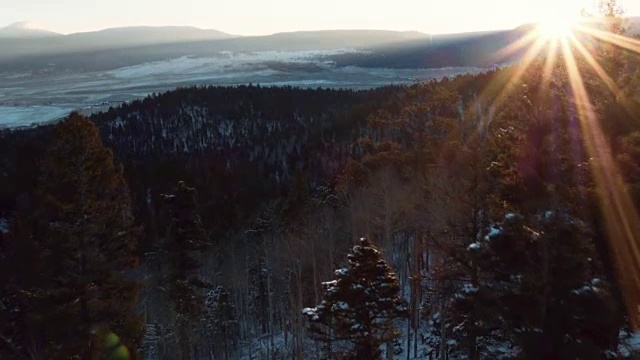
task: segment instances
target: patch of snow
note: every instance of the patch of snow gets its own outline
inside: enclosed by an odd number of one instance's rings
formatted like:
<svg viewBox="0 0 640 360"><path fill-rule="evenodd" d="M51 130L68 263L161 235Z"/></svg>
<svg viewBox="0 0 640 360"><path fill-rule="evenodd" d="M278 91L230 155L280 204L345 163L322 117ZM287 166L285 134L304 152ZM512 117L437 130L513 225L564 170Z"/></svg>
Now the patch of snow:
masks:
<svg viewBox="0 0 640 360"><path fill-rule="evenodd" d="M331 280L333 281L323 282L322 281L322 285L325 287L325 291L329 293L333 293L337 292L338 289L337 288L338 281L336 280Z"/></svg>
<svg viewBox="0 0 640 360"><path fill-rule="evenodd" d="M320 318L319 317L317 313L317 308L304 308L302 311L303 314L311 318L312 321L316 321Z"/></svg>
<svg viewBox="0 0 640 360"><path fill-rule="evenodd" d="M636 333L632 333L627 341L627 343L631 348L632 350L636 351L640 351L640 332L634 332Z"/></svg>
<svg viewBox="0 0 640 360"><path fill-rule="evenodd" d="M345 302L343 301L339 301L333 305L332 308L335 310L345 310L349 309L349 305Z"/></svg>
<svg viewBox="0 0 640 360"><path fill-rule="evenodd" d="M337 284L337 280L331 280L333 281L322 282L322 285L327 286L336 286Z"/></svg>
<svg viewBox="0 0 640 360"><path fill-rule="evenodd" d="M597 278L594 278L588 283L582 286L581 288L572 290L571 293L575 295L580 295L591 292L596 292L596 293L600 291L600 287L603 281Z"/></svg>
<svg viewBox="0 0 640 360"><path fill-rule="evenodd" d="M490 241L491 238L499 236L502 232L502 229L495 225L494 225L490 227L489 232L485 237L485 241Z"/></svg>
<svg viewBox="0 0 640 360"><path fill-rule="evenodd" d="M479 242L475 242L473 243L468 246L468 250L479 250L481 248L481 244Z"/></svg>
<svg viewBox="0 0 640 360"><path fill-rule="evenodd" d="M619 344L618 350L621 356L625 358L630 358L634 354L640 353L640 332L634 332L630 333L626 331L620 331L619 338L620 339Z"/></svg>
<svg viewBox="0 0 640 360"><path fill-rule="evenodd" d="M518 274L516 275L510 275L510 281L519 282L523 281L522 280L522 275Z"/></svg>
<svg viewBox="0 0 640 360"><path fill-rule="evenodd" d="M588 285L584 285L584 286L578 289L575 289L571 291L572 294L577 295L585 294L586 293L595 291L595 288L592 287Z"/></svg>
<svg viewBox="0 0 640 360"><path fill-rule="evenodd" d="M9 224L8 220L4 218L0 218L0 232L1 234L5 234L9 233Z"/></svg>
<svg viewBox="0 0 640 360"><path fill-rule="evenodd" d="M337 276L344 276L348 273L348 269L346 268L342 268L334 271L334 274Z"/></svg>
<svg viewBox="0 0 640 360"><path fill-rule="evenodd" d="M462 291L466 294L473 294L478 292L480 290L476 287L471 286L473 285L466 283L468 284L464 284Z"/></svg>

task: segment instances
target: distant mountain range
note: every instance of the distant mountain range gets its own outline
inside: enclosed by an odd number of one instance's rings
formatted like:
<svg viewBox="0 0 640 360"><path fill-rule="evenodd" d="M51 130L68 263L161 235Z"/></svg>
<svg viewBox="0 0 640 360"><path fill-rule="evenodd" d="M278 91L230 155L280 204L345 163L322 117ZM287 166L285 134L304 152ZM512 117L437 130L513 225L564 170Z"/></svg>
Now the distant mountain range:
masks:
<svg viewBox="0 0 640 360"><path fill-rule="evenodd" d="M347 48L365 50L361 52L330 56L327 60L335 61L337 66L350 66L401 68L435 68L453 66L488 66L511 61L521 54L515 53L510 58L496 59L496 52L512 43L531 30L531 26L524 26L511 30L440 35L431 35L413 31L408 32L375 30L340 30L291 32L262 36L236 36L216 30L208 30L191 27L126 27L63 35L36 28L23 22L0 29L0 71L95 71L112 69L185 56L200 57L222 56L226 52L288 51L323 50ZM640 17L629 18L632 32L640 32Z"/></svg>
<svg viewBox="0 0 640 360"><path fill-rule="evenodd" d="M0 59L13 58L37 54L59 54L85 52L122 48L157 45L168 45L185 46L185 51L197 47L213 45L216 49L230 51L234 50L243 51L302 49L323 49L345 47L367 47L428 37L427 34L412 31L406 32L375 30L336 30L291 32L262 36L236 36L216 30L208 30L191 27L129 27L105 29L100 31L77 33L65 35L13 25L0 30L0 46L3 50L0 54ZM171 52L175 47L168 46L167 51ZM210 41L217 42L221 40L231 40L214 44Z"/></svg>
<svg viewBox="0 0 640 360"><path fill-rule="evenodd" d="M418 32L407 32L376 30L338 30L291 32L262 36L235 36L214 30L180 27L137 27L133 28L117 28L94 32L73 34L43 38L0 38L0 71L31 70L77 70L81 71L104 70L185 56L217 56L225 52L288 51L323 50L346 48L363 49L404 42L428 39L429 35Z"/></svg>
<svg viewBox="0 0 640 360"><path fill-rule="evenodd" d="M97 31L76 33L65 35L31 27L26 23L17 23L0 29L0 46L3 50L0 54L0 59L38 54L56 54L91 51L139 46L196 41L228 39L235 36L217 30L203 29L185 26L172 26L154 27L146 26L113 28Z"/></svg>
<svg viewBox="0 0 640 360"><path fill-rule="evenodd" d="M63 36L62 34L39 28L38 26L32 23L24 21L26 22L18 22L5 27L0 28L0 38L16 38L20 39L37 38L48 38L56 36Z"/></svg>

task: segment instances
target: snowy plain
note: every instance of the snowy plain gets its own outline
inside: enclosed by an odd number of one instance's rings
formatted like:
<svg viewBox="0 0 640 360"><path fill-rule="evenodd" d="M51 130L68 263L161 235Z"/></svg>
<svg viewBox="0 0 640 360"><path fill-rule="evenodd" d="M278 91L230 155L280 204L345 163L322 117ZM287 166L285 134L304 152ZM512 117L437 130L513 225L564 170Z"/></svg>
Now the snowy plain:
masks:
<svg viewBox="0 0 640 360"><path fill-rule="evenodd" d="M67 71L53 68L47 71L37 73L25 72L0 72L0 127L22 126L55 120L74 110L79 110L85 113L104 110L124 102L183 86L200 85L219 85L226 86L248 84L267 86L281 86L368 89L393 84L410 84L417 81L436 79L460 74L482 72L488 69L468 67L433 69L401 69L367 68L351 66L337 67L328 57L335 55L366 52L352 49L285 52L278 51L244 52L237 53L225 51L211 57L193 57L187 56L99 72L87 72Z"/></svg>
<svg viewBox="0 0 640 360"><path fill-rule="evenodd" d="M65 116L75 108L67 106L39 106L35 105L31 106L6 106L0 105L0 129L5 127L28 126L33 124L46 122L58 119Z"/></svg>

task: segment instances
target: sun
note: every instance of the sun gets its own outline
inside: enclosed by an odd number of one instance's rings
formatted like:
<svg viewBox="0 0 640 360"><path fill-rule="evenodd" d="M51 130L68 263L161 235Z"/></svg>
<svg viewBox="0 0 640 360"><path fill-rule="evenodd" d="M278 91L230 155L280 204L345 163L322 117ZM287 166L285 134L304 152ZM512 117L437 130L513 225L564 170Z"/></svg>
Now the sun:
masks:
<svg viewBox="0 0 640 360"><path fill-rule="evenodd" d="M539 21L537 25L537 30L538 36L544 39L556 39L569 37L573 32L579 21L578 17L562 15L560 14L556 15L550 14Z"/></svg>
<svg viewBox="0 0 640 360"><path fill-rule="evenodd" d="M595 44L608 44L640 55L640 43L637 39L609 31L604 27L597 26L603 19L583 17L578 4L586 0L537 0L537 6L530 7L532 26L520 37L496 52L496 63L515 56L519 59L508 77L495 77L480 94L479 99L487 99L493 108L503 105L521 84L528 69L540 70L540 94L547 90L555 76L561 82L567 80L570 91L566 95L572 95L572 116L578 123L587 158L593 161L592 174L595 187L609 190L597 195L614 264L621 269L631 269L620 273L620 284L626 284L622 289L630 320L635 328L640 328L640 316L636 316L640 302L640 224L640 210L627 192L616 184L622 176L615 160L615 153L604 132L596 105L591 102L591 95L586 80L599 78L617 99L624 93L599 60L610 61L605 57L598 56ZM585 15L599 13L583 7ZM620 102L629 115L634 110ZM599 91L595 96L602 96Z"/></svg>
<svg viewBox="0 0 640 360"><path fill-rule="evenodd" d="M582 21L581 16L587 5L591 0L537 0L528 10L530 13L530 17L536 25L536 34L539 39L544 40L556 40L570 37L574 31L576 26Z"/></svg>

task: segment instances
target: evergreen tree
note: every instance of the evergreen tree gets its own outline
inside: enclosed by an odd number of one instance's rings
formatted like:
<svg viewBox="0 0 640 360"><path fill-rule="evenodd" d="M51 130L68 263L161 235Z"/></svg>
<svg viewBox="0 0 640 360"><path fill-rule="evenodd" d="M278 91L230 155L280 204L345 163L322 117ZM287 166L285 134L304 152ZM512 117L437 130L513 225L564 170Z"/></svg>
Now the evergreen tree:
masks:
<svg viewBox="0 0 640 360"><path fill-rule="evenodd" d="M212 344L218 344L222 343L222 347L221 351L213 351L218 355L222 354L220 357L226 360L230 357L232 351L236 346L240 334L240 330L235 305L230 293L221 286L219 286L215 289L210 290L207 294L205 303L206 319L206 330L209 342Z"/></svg>
<svg viewBox="0 0 640 360"><path fill-rule="evenodd" d="M407 316L406 302L399 294L400 288L394 272L382 258L381 252L365 239L361 239L348 256L348 267L335 270L336 279L323 283L324 289L323 300L317 307L302 309L310 322L309 330L314 338L323 342L344 341L351 343L353 347L349 358L358 359L381 359L380 345L399 336L394 324L394 319Z"/></svg>
<svg viewBox="0 0 640 360"><path fill-rule="evenodd" d="M15 310L20 321L22 347L33 357L52 359L100 359L105 353L104 341L109 332L118 333L122 343L134 358L144 330L141 320L135 311L139 284L132 280L132 270L137 264L136 250L138 238L137 230L134 226L128 189L122 174L122 169L114 164L111 151L104 147L93 123L75 112L56 126L54 138L42 165L38 188L32 206L27 206L19 212L12 230L11 250L14 273L12 289Z"/></svg>
<svg viewBox="0 0 640 360"><path fill-rule="evenodd" d="M609 342L611 331L616 332L614 315L615 307L608 283L603 279L589 231L585 224L570 216L549 211L527 222L524 217L514 214L507 215L502 223L491 226L484 240L469 245L469 250L479 270L479 286L473 287L468 284L463 284L461 291L455 296L451 304L456 323L451 324L455 341L460 345L468 338L468 329L475 330L482 358L564 359L568 358L591 359L602 359L614 345Z"/></svg>
<svg viewBox="0 0 640 360"><path fill-rule="evenodd" d="M623 35L628 30L627 21L624 17L625 10L617 0L599 0L598 5L598 12L603 22L604 30L613 35ZM607 41L603 41L600 49L602 57L605 62L604 67L612 78L617 80L622 73L622 69L624 64L620 49L615 45Z"/></svg>
<svg viewBox="0 0 640 360"><path fill-rule="evenodd" d="M181 355L183 359L190 359L191 345L190 336L194 325L200 318L203 312L204 298L203 290L208 285L199 277L199 271L202 265L198 258L199 253L207 246L207 237L198 212L196 198L197 193L195 189L188 186L180 180L174 194L163 196L169 208L171 216L171 222L169 234L165 246L169 262L169 274L164 279L169 296L173 304L176 315L176 326Z"/></svg>

